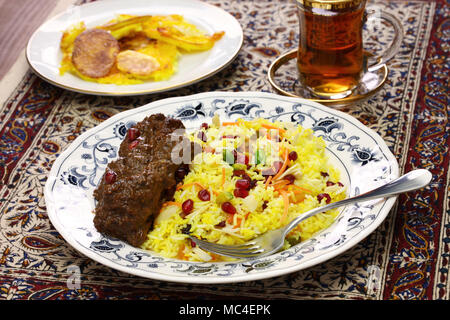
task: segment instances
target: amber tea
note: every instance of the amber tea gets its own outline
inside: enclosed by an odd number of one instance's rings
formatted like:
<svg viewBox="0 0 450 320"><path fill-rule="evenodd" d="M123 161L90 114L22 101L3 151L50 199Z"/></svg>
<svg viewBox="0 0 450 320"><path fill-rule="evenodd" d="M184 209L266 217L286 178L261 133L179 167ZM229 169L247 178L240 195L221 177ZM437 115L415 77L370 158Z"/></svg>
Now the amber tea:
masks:
<svg viewBox="0 0 450 320"><path fill-rule="evenodd" d="M362 75L364 62L362 36L363 20L365 0L343 0L339 1L325 0L297 0L300 32L297 64L299 72L300 81L316 96L334 98L344 97L350 94L358 84Z"/></svg>

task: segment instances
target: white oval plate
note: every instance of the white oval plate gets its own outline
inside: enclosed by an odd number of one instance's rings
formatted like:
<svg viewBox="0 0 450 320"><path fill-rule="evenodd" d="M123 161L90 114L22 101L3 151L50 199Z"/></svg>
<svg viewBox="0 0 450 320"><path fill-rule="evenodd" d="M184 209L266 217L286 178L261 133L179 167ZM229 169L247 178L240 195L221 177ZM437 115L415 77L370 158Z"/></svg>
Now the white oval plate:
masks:
<svg viewBox="0 0 450 320"><path fill-rule="evenodd" d="M212 5L196 0L132 0L128 1L116 0L105 0L72 7L41 25L30 38L26 50L26 58L33 71L43 79L57 86L74 91L89 94L118 96L146 94L166 91L189 85L207 78L225 68L237 55L243 43L243 31L238 21L224 10ZM117 14L156 15L180 14L189 22L194 24L209 34L225 30L225 34L210 51L188 54L183 54L179 60L179 69L169 80L156 82L148 81L142 84L128 85L101 84L84 80L74 75L67 73L61 76L59 70L62 54L60 50L60 41L64 30L76 23L84 21L88 28L100 25L115 17Z"/></svg>
<svg viewBox="0 0 450 320"><path fill-rule="evenodd" d="M117 157L118 148L129 127L152 113L162 113L182 120L187 129L198 128L202 122L209 122L216 111L223 121L233 121L239 118L249 119L263 117L272 120L292 121L307 128L312 128L317 136L322 136L327 145L327 151L332 163L340 168L343 182L347 185L351 196L365 192L398 177L398 163L380 136L349 115L307 100L257 92L212 92L161 100L117 114L78 137L55 161L45 187L45 199L50 220L67 242L86 256L109 267L138 276L161 280L190 283L220 283L246 281L273 277L303 269L325 261L343 252L356 244L372 232L386 218L396 198L382 199L359 203L342 208L334 224L314 237L287 250L264 258L239 262L197 263L164 258L155 253L133 247L119 240L103 236L97 232L93 224L94 201L92 193L102 176L107 164Z"/></svg>

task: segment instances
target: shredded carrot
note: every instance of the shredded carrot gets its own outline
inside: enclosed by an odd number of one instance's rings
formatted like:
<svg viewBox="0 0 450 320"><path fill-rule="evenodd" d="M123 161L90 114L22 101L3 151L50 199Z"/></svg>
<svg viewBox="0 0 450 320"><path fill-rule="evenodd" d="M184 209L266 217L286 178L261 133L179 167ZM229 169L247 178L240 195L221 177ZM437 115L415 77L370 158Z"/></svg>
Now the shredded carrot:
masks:
<svg viewBox="0 0 450 320"><path fill-rule="evenodd" d="M163 203L162 207L170 206L173 205L181 207L182 205L183 204L176 202L172 201L168 201L164 203Z"/></svg>
<svg viewBox="0 0 450 320"><path fill-rule="evenodd" d="M265 183L265 187L266 189L272 180L273 178L273 176L269 176Z"/></svg>
<svg viewBox="0 0 450 320"><path fill-rule="evenodd" d="M239 228L241 223L243 219L241 217L237 217L236 225L233 226L233 229Z"/></svg>
<svg viewBox="0 0 450 320"><path fill-rule="evenodd" d="M220 261L222 260L222 256L215 254L211 252L208 252L212 258L211 261L213 262Z"/></svg>
<svg viewBox="0 0 450 320"><path fill-rule="evenodd" d="M283 197L284 205L284 209L283 214L281 218L280 223L284 223L284 220L287 218L289 206L289 194L284 191L279 191L282 197Z"/></svg>
<svg viewBox="0 0 450 320"><path fill-rule="evenodd" d="M222 126L240 125L238 124L240 123L232 122L224 122L223 121Z"/></svg>
<svg viewBox="0 0 450 320"><path fill-rule="evenodd" d="M226 220L226 221L228 224L232 224L233 222L234 215L233 214L229 214Z"/></svg>
<svg viewBox="0 0 450 320"><path fill-rule="evenodd" d="M278 193L283 192L288 192L287 188L284 186L275 186L274 189L275 192L280 192Z"/></svg>
<svg viewBox="0 0 450 320"><path fill-rule="evenodd" d="M278 172L274 177L273 180L277 180L283 173L286 170L288 162L288 153L285 149L284 152L284 160L283 164L281 168Z"/></svg>
<svg viewBox="0 0 450 320"><path fill-rule="evenodd" d="M202 189L210 190L201 184L197 182L192 182L194 183L184 184L185 185L181 184L181 183L177 185L176 189L177 191L181 189L190 187L194 185ZM211 189L212 192L216 195L220 194L219 193L218 191Z"/></svg>
<svg viewBox="0 0 450 320"><path fill-rule="evenodd" d="M292 188L295 188L299 190L303 191L307 193L314 193L310 190L296 185L291 185Z"/></svg>
<svg viewBox="0 0 450 320"><path fill-rule="evenodd" d="M222 169L222 187L224 186L226 179L226 170L224 166Z"/></svg>
<svg viewBox="0 0 450 320"><path fill-rule="evenodd" d="M284 187L285 186L289 184L291 182L287 180L278 180L280 181L273 182L272 185L273 186L276 188Z"/></svg>
<svg viewBox="0 0 450 320"><path fill-rule="evenodd" d="M177 255L177 259L183 260L187 260L185 259L186 257L184 253L185 246L183 243L179 248Z"/></svg>
<svg viewBox="0 0 450 320"><path fill-rule="evenodd" d="M280 131L281 134L285 134L286 131L284 129L276 127L276 126L268 124L263 123L262 125L261 123L261 126L267 129L274 129Z"/></svg>
<svg viewBox="0 0 450 320"><path fill-rule="evenodd" d="M244 218L242 218L238 216L237 218L236 225L233 226L233 229L238 228L241 226L243 220L247 218L250 213L250 212L246 213L244 216Z"/></svg>
<svg viewBox="0 0 450 320"><path fill-rule="evenodd" d="M191 183L182 185L178 185L176 189L176 190L180 190L181 189L190 187L194 185L199 187L203 189L206 189L203 185L197 182L195 182Z"/></svg>

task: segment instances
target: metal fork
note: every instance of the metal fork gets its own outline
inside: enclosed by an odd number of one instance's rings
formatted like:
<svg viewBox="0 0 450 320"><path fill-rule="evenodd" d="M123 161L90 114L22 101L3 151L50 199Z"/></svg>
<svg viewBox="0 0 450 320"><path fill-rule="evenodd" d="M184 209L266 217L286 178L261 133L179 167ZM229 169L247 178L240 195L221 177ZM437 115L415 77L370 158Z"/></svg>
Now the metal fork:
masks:
<svg viewBox="0 0 450 320"><path fill-rule="evenodd" d="M249 259L266 256L274 253L280 250L283 246L286 235L302 221L322 212L357 202L361 202L373 199L393 196L402 193L415 190L424 187L430 183L432 176L428 170L423 169L419 169L410 172L392 181L373 190L357 196L329 204L309 211L292 220L289 224L281 228L269 231L258 237L246 243L239 245L225 245L208 242L191 235L190 237L199 248L221 255L239 259Z"/></svg>

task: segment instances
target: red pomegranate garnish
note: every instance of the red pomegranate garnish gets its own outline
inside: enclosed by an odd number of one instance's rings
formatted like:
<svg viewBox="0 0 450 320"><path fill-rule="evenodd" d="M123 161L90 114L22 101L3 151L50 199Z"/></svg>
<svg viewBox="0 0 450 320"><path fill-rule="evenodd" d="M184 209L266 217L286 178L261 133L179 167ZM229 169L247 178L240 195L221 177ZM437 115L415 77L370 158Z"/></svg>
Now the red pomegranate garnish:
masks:
<svg viewBox="0 0 450 320"><path fill-rule="evenodd" d="M198 192L198 198L203 201L209 201L210 199L210 192L208 190L204 189L203 189Z"/></svg>
<svg viewBox="0 0 450 320"><path fill-rule="evenodd" d="M235 184L236 188L247 189L249 189L251 185L251 178L250 180L246 179L238 179Z"/></svg>
<svg viewBox="0 0 450 320"><path fill-rule="evenodd" d="M222 221L215 225L215 227L220 228L222 228L226 226L226 221L224 221L226 220Z"/></svg>
<svg viewBox="0 0 450 320"><path fill-rule="evenodd" d="M243 176L245 174L245 170L234 170L233 172L233 176Z"/></svg>
<svg viewBox="0 0 450 320"><path fill-rule="evenodd" d="M320 203L324 198L326 199L326 203L329 204L331 202L331 198L329 194L327 193L322 193L317 195L317 199Z"/></svg>
<svg viewBox="0 0 450 320"><path fill-rule="evenodd" d="M136 140L140 135L140 133L139 129L135 128L129 128L127 132L128 140L131 142Z"/></svg>
<svg viewBox="0 0 450 320"><path fill-rule="evenodd" d="M229 214L235 214L236 212L236 208L229 202L225 202L223 203L222 203L221 207L223 211Z"/></svg>
<svg viewBox="0 0 450 320"><path fill-rule="evenodd" d="M117 175L114 171L110 170L108 170L107 172L106 170L105 177L105 182L108 184L112 184L116 181Z"/></svg>
<svg viewBox="0 0 450 320"><path fill-rule="evenodd" d="M286 175L283 179L286 180L290 181L289 182L289 184L293 184L295 181L295 176L291 174Z"/></svg>
<svg viewBox="0 0 450 320"><path fill-rule="evenodd" d="M298 154L294 151L290 152L288 155L288 159L294 161L298 159Z"/></svg>
<svg viewBox="0 0 450 320"><path fill-rule="evenodd" d="M234 196L240 198L245 198L249 195L249 191L246 189L240 188L236 188L233 193L234 193Z"/></svg>
<svg viewBox="0 0 450 320"><path fill-rule="evenodd" d="M182 209L184 216L185 216L191 213L193 209L194 205L194 204L193 200L189 199L182 203Z"/></svg>

